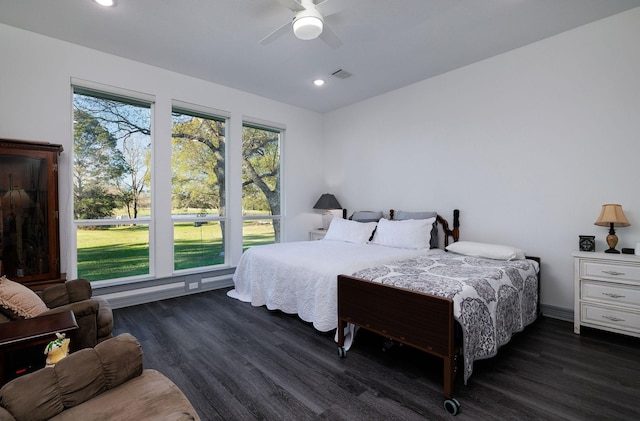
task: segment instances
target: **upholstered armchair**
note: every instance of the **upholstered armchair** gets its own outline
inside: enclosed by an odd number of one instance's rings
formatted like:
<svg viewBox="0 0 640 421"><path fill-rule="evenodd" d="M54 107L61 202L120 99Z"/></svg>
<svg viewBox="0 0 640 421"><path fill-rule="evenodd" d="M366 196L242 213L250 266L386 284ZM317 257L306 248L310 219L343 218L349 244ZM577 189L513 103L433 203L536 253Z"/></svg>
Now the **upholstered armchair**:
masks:
<svg viewBox="0 0 640 421"><path fill-rule="evenodd" d="M43 368L10 381L0 389L0 421L18 421L75 420L145 421L169 420L176 421L201 420L187 397L171 380L156 370L143 368L143 351L138 341L130 334L124 333L102 342L95 347L78 351L57 362L55 366Z"/></svg>
<svg viewBox="0 0 640 421"><path fill-rule="evenodd" d="M75 316L78 328L67 335L71 339L70 346L71 350L75 351L85 348L93 347L97 344L112 337L113 321L112 311L108 302L102 297L93 297L90 282L86 279L80 278L51 286L41 291L35 292L44 304L36 303L41 309L34 309L32 304L26 304L26 310L20 307L25 307L24 301L28 300L23 297L16 299L21 304L10 306L20 318L35 316L36 317L71 310ZM3 280L2 285L7 284L7 289L12 289L13 297L21 295L28 296L27 291L23 291L14 283ZM7 308L3 308L0 317L0 322L11 322L12 318L8 313ZM3 297L3 304L6 304Z"/></svg>
<svg viewBox="0 0 640 421"><path fill-rule="evenodd" d="M113 321L112 310L108 302L100 296L93 297L90 282L86 279L80 278L49 287L37 293L42 299L49 310L43 314L72 310L79 328L68 335L71 339L71 349L74 351L85 348L92 347L101 342L112 337Z"/></svg>

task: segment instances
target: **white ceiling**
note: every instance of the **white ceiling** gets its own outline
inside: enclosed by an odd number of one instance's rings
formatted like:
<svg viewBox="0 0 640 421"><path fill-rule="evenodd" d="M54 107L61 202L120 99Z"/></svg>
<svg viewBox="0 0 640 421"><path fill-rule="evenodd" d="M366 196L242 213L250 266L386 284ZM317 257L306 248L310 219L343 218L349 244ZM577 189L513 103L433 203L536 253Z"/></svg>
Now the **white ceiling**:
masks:
<svg viewBox="0 0 640 421"><path fill-rule="evenodd" d="M640 7L640 0L328 0L327 9L336 13L324 19L344 43L334 50L319 39L308 41L297 40L291 32L267 45L258 45L259 41L282 24L291 20L294 14L274 0L116 0L115 8L104 8L89 0L0 0L0 23L24 29L263 96L318 112L325 112L455 69L635 7ZM354 74L350 78L340 79L329 75L340 68ZM312 81L320 76L328 81L321 89L313 86Z"/></svg>

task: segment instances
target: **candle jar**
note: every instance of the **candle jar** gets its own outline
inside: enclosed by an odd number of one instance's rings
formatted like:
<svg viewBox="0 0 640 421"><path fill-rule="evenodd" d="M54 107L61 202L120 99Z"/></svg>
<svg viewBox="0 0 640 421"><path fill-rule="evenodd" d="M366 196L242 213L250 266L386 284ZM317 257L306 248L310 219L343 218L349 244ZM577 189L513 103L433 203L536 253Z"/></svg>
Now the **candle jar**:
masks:
<svg viewBox="0 0 640 421"><path fill-rule="evenodd" d="M594 252L595 250L595 236L587 235L579 235L579 250L581 251Z"/></svg>

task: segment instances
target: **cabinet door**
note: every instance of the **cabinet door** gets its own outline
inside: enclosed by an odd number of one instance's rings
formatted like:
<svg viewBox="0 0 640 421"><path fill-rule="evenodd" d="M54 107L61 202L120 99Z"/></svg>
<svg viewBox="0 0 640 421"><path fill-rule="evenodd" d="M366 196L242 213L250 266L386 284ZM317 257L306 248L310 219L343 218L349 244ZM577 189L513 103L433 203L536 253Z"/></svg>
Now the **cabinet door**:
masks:
<svg viewBox="0 0 640 421"><path fill-rule="evenodd" d="M59 222L57 178L58 153L63 149L58 145L7 141L0 141L0 240L1 244L0 251L1 273L10 279L29 285L60 278L59 258Z"/></svg>

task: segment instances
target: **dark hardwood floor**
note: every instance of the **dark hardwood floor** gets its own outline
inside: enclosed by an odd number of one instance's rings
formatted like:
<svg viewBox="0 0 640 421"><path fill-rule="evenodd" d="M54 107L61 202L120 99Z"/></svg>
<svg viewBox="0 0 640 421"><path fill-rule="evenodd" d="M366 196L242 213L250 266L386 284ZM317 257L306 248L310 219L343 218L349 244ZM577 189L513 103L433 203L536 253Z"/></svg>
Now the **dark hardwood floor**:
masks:
<svg viewBox="0 0 640 421"><path fill-rule="evenodd" d="M155 368L169 377L183 390L204 420L427 420L454 419L443 408L441 361L408 347L396 346L383 353L382 338L361 330L346 358L340 360L332 334L318 332L310 325L293 316L227 298L225 289L121 309L114 311L115 333L131 332L143 346L145 368ZM462 406L456 420L640 420L640 339L586 329L582 335L574 335L570 323L542 317L500 350L496 358L475 362L474 372L467 385L457 379L455 395Z"/></svg>

